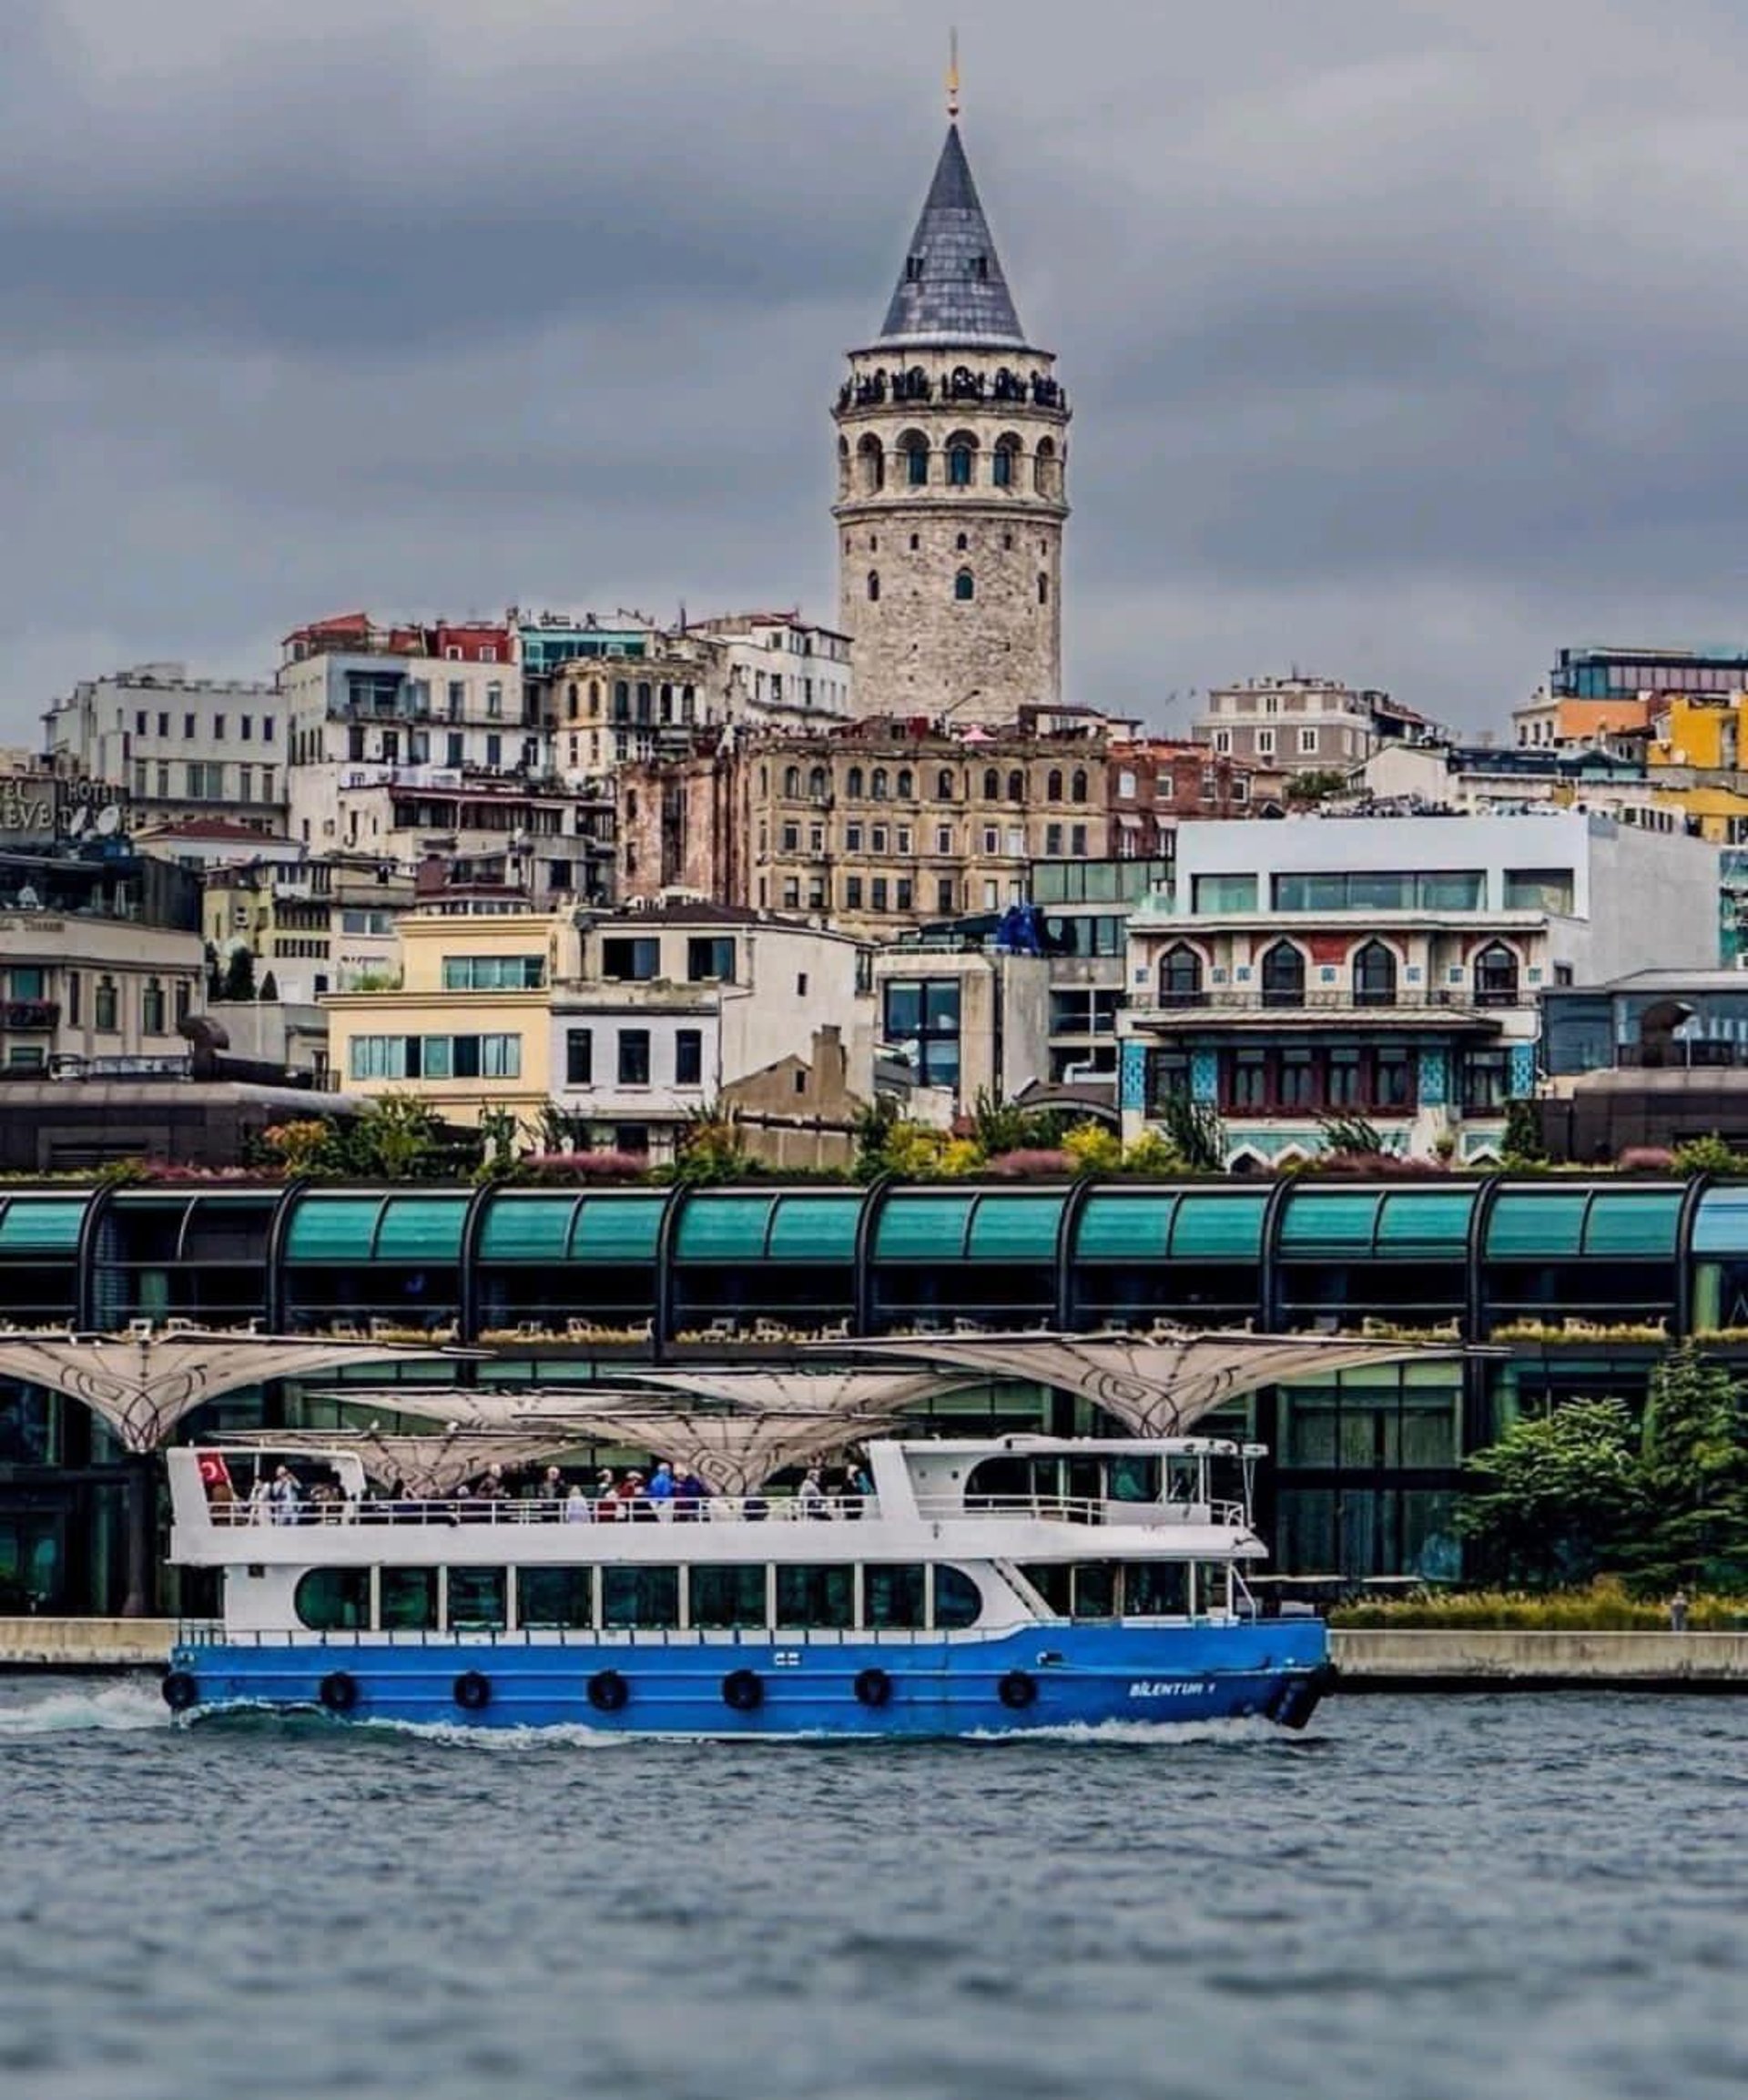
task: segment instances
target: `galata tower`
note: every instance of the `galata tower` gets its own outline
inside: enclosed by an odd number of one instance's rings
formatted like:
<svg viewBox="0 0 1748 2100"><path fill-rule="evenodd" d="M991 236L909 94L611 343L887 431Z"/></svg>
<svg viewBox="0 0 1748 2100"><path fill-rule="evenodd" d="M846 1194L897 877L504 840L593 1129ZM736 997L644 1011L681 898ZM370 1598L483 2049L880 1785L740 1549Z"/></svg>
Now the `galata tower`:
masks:
<svg viewBox="0 0 1748 2100"><path fill-rule="evenodd" d="M1032 348L1021 326L959 133L957 76L950 82L948 135L880 332L870 347L854 350L837 403L840 628L851 637L857 713L939 718L956 724L1011 722L1021 705L1061 701L1061 585L1069 407L1050 352Z"/></svg>

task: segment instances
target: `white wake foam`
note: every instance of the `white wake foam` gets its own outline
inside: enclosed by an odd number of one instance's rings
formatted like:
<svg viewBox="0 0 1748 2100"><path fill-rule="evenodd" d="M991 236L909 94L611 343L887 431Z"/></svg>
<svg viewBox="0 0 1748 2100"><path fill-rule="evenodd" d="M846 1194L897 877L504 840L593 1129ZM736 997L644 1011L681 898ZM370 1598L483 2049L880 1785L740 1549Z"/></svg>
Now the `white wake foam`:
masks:
<svg viewBox="0 0 1748 2100"><path fill-rule="evenodd" d="M172 1720L155 1680L132 1679L93 1686L62 1680L38 1690L26 1685L18 1695L0 1700L0 1740L67 1733L137 1731L168 1728Z"/></svg>

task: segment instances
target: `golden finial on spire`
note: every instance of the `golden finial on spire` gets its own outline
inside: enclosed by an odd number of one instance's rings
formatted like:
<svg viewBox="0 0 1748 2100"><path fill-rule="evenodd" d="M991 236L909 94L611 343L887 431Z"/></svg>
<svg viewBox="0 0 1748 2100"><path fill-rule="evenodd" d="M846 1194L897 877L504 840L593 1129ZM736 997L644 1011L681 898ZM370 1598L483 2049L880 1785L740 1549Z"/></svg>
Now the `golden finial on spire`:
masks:
<svg viewBox="0 0 1748 2100"><path fill-rule="evenodd" d="M947 108L950 121L956 121L960 114L960 90L957 31L956 26L950 31L950 62L947 77Z"/></svg>

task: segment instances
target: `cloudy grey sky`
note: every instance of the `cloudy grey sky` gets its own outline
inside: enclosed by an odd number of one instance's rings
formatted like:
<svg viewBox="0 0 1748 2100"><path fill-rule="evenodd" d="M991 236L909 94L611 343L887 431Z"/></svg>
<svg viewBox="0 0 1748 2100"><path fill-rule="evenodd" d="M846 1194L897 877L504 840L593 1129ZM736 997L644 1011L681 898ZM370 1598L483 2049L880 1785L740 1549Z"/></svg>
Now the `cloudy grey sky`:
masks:
<svg viewBox="0 0 1748 2100"><path fill-rule="evenodd" d="M1453 721L1497 724L1567 640L1748 639L1748 14L1730 0L1228 0L1216 10L1133 0L889 0L862 9L749 0L7 0L0 90L0 737L26 737L42 705L78 676L159 655L212 673L265 673L286 627L328 612L497 612L509 603L695 612L764 603L834 614L830 404L843 349L876 328L940 144L946 19L961 27L968 145L1024 322L1059 352L1075 401L1067 610L1071 696L1173 725L1194 687L1294 664L1387 686Z"/></svg>

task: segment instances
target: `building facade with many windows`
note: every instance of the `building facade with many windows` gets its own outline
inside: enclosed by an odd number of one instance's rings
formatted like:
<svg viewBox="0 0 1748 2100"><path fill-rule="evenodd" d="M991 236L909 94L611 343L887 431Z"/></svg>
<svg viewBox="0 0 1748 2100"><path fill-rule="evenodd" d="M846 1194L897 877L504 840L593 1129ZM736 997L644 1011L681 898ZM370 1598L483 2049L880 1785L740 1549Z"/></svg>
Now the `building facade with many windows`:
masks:
<svg viewBox="0 0 1748 2100"><path fill-rule="evenodd" d="M1699 842L1645 833L1580 812L1515 816L1304 818L1255 826L1188 825L1180 829L1174 893L1143 907L1129 921L1129 1006L1122 1024L1122 1101L1125 1135L1160 1125L1171 1097L1185 1097L1219 1114L1231 1162L1256 1166L1317 1152L1323 1117L1363 1118L1391 1149L1419 1156L1498 1157L1507 1101L1536 1091L1541 991L1648 964L1675 949L1695 964L1708 959L1715 940L1717 857Z"/></svg>

